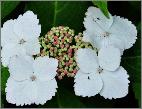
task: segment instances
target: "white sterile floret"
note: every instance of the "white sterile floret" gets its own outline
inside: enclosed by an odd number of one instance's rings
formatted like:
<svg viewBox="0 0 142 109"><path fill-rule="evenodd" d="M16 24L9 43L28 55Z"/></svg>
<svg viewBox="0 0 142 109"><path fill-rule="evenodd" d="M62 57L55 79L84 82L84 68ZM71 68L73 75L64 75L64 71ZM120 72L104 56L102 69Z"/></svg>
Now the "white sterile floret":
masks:
<svg viewBox="0 0 142 109"><path fill-rule="evenodd" d="M113 71L117 69L120 65L121 55L120 50L116 48L113 46L106 46L108 47L103 47L99 50L98 55L99 63L100 67L102 67L106 69L107 70Z"/></svg>
<svg viewBox="0 0 142 109"><path fill-rule="evenodd" d="M132 47L135 42L137 38L137 32L136 27L131 23L132 22L127 20L129 19L125 19L118 16L111 16L113 15L109 14L110 19L109 19L106 17L105 16L99 8L93 7L89 7L86 13L86 17L84 18L84 22L83 22L86 29L84 32L84 36L83 39L84 41L88 41L92 43L92 45L93 45L99 49L103 46L112 45L116 46L118 48L122 51L131 47Z"/></svg>
<svg viewBox="0 0 142 109"><path fill-rule="evenodd" d="M26 56L22 56L18 55L20 56L15 56L10 59L9 69L10 75L10 76L6 84L6 90L5 88L6 94L6 99L9 103L16 104L17 106L21 105L21 106L25 105L29 105L34 103L38 105L39 104L43 104L45 103L52 98L55 94L57 86L57 83L55 79L58 62L56 59L50 58L48 56L42 57L38 57L34 60L32 57Z"/></svg>
<svg viewBox="0 0 142 109"><path fill-rule="evenodd" d="M126 70L122 67L118 65L120 65L120 54L121 56L119 49L112 46L107 46L106 48L102 48L99 52L97 57L97 55L95 51L90 49L80 49L78 50L76 55L77 63L80 69L79 70L75 77L74 83L75 81L74 87L75 93L76 95L86 97L86 96L91 97L89 96L94 96L97 94L99 94L105 98L111 99L114 98L120 98L125 96L128 94L128 90L129 82L128 77L129 77ZM110 51L109 50L111 50L117 53L114 53L114 58ZM108 52L105 51L107 51L108 49Z"/></svg>
<svg viewBox="0 0 142 109"><path fill-rule="evenodd" d="M40 46L38 38L40 36L41 30L41 25L39 25L39 20L37 19L37 15L35 15L32 11L28 11L23 14L24 15L19 15L19 17L18 18L13 20L9 20L4 23L2 28L1 29L1 38L2 54L1 59L2 57L2 63L4 66L8 66L9 62L9 60L12 56L21 54L34 55L39 53L40 51Z"/></svg>

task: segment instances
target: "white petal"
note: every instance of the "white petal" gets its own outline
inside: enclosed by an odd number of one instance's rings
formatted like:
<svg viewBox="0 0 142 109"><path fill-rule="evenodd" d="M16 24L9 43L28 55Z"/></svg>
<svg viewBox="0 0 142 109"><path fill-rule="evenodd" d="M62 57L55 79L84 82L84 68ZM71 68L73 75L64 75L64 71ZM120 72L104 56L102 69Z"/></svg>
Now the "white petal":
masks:
<svg viewBox="0 0 142 109"><path fill-rule="evenodd" d="M10 58L16 55L22 54L25 55L26 51L25 53L25 49L24 49L17 44L6 44L6 45L2 47L1 53L1 57L3 66L7 67L9 64Z"/></svg>
<svg viewBox="0 0 142 109"><path fill-rule="evenodd" d="M125 97L128 93L128 88L129 84L128 84L129 82L128 77L129 77L126 70L122 67L118 68L116 71L112 72L111 72L104 70L101 74L102 79L104 84L103 88L100 93L100 95L106 98L110 99L114 98L117 99L115 98L120 98Z"/></svg>
<svg viewBox="0 0 142 109"><path fill-rule="evenodd" d="M122 56L124 49L124 44L119 37L115 37L114 34L112 34L108 37L103 39L101 43L101 47L106 46L106 47L109 46L115 46L115 47L120 49L121 53Z"/></svg>
<svg viewBox="0 0 142 109"><path fill-rule="evenodd" d="M95 48L100 49L101 47L102 40L104 39L104 33L108 31L111 26L113 22L113 17L109 13L110 19L106 18L106 17L99 8L91 7L89 7L86 13L86 17L84 18L84 22L83 22L86 29L86 31L84 33L83 40L88 42L88 41L92 43L92 44Z"/></svg>
<svg viewBox="0 0 142 109"><path fill-rule="evenodd" d="M96 72L96 71L98 67L98 63L97 56L95 51L91 49L79 49L76 54L76 57L77 63L82 72L87 73L89 73Z"/></svg>
<svg viewBox="0 0 142 109"><path fill-rule="evenodd" d="M28 56L15 56L10 59L9 68L10 74L14 79L18 81L22 81L28 79L29 79L30 75L34 74L33 73L33 69L32 65L33 63L33 58Z"/></svg>
<svg viewBox="0 0 142 109"><path fill-rule="evenodd" d="M93 17L97 24L99 26L105 31L107 31L109 29L113 22L113 18L109 12L109 16L110 18L109 19L105 16L99 8L93 7L89 7L86 13L87 16L89 16Z"/></svg>
<svg viewBox="0 0 142 109"><path fill-rule="evenodd" d="M41 25L39 25L39 19L37 19L37 15L35 15L32 11L28 11L24 13L22 17L22 15L19 15L18 19L17 17L17 21L15 25L14 26L14 32L18 34L18 36L24 38L22 39L28 40L29 38L33 38L37 37L36 38L40 36L41 30Z"/></svg>
<svg viewBox="0 0 142 109"><path fill-rule="evenodd" d="M85 74L80 71L79 70L75 77L75 78L74 82L75 80L74 89L76 95L85 97L87 96L89 97L94 96L99 93L103 86L103 82L102 81L99 74L97 73Z"/></svg>
<svg viewBox="0 0 142 109"><path fill-rule="evenodd" d="M18 105L17 106L21 105L21 106L25 105L29 104L27 105L33 104L37 96L37 87L35 83L33 82L28 81L28 80L20 82L15 81L14 79L10 77L7 82L5 92L6 90L6 100L10 103Z"/></svg>
<svg viewBox="0 0 142 109"><path fill-rule="evenodd" d="M38 93L37 98L35 102L38 106L38 104L42 104L42 105L48 101L48 100L52 99L53 96L55 96L56 89L57 87L57 83L55 79L47 81L43 82L45 81L37 81L37 85L38 89L37 88Z"/></svg>
<svg viewBox="0 0 142 109"><path fill-rule="evenodd" d="M125 46L124 45L124 49L127 49L133 46L133 45L136 41L137 37L135 36L137 36L137 32L136 27L130 22L132 21L128 21L128 19L121 18L118 16L114 16L114 18L113 16L114 20L113 24L110 29L109 31L113 34L114 34L115 39L116 38L120 38L122 42L123 42Z"/></svg>
<svg viewBox="0 0 142 109"><path fill-rule="evenodd" d="M114 71L119 67L121 59L121 54L119 49L114 47L115 46L106 46L108 47L103 47L99 50L98 55L99 63L100 67L106 70L110 71Z"/></svg>
<svg viewBox="0 0 142 109"><path fill-rule="evenodd" d="M77 82L79 82L82 81L82 79L88 79L88 76L90 76L92 74L84 73L84 72L82 72L81 70L78 70L77 74L75 75L75 77L74 77L75 79L74 79L74 82L78 83ZM93 73L92 73L93 74Z"/></svg>
<svg viewBox="0 0 142 109"><path fill-rule="evenodd" d="M38 38L33 38L31 39L26 42L24 42L26 43L22 45L25 47L26 51L27 54L31 55L35 55L39 53L40 53L40 46Z"/></svg>
<svg viewBox="0 0 142 109"><path fill-rule="evenodd" d="M42 81L50 80L54 78L56 76L57 72L56 72L58 64L58 61L57 60L53 58L49 58L48 56L43 56L45 57L39 57L35 59L33 66L35 75Z"/></svg>
<svg viewBox="0 0 142 109"><path fill-rule="evenodd" d="M93 41L93 35L89 32L86 30L84 31L83 32L83 40L82 38L83 41L92 43Z"/></svg>
<svg viewBox="0 0 142 109"><path fill-rule="evenodd" d="M2 28L1 29L1 42L2 46L7 45L5 44L17 43L18 39L18 36L14 33L13 28L14 23L15 25L16 20L9 20L4 23Z"/></svg>
<svg viewBox="0 0 142 109"><path fill-rule="evenodd" d="M86 16L84 19L84 23L83 21L84 26L88 32L89 32L95 36L101 36L101 34L105 31L99 26L98 25L95 21L94 21L92 16Z"/></svg>

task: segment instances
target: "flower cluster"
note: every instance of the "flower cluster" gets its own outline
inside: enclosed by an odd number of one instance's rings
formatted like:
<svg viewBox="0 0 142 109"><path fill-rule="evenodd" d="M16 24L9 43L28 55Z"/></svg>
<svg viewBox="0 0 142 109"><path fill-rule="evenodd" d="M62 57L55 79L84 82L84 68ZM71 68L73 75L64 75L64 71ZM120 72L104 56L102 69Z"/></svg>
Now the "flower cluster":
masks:
<svg viewBox="0 0 142 109"><path fill-rule="evenodd" d="M129 81L128 78L129 77L126 70L121 66L120 67L121 58L121 54L122 56L124 50L129 48L132 47L136 40L137 32L136 27L129 21L127 19L121 18L118 16L113 16L109 14L110 19L104 16L100 9L93 7L89 7L86 13L86 17L84 18L84 22L83 22L86 29L83 34L83 40L87 42L90 42L93 46L97 48L97 52L91 49L79 49L76 54L76 57L77 63L80 69L79 70L75 77L74 83L75 82L74 86L75 94L80 96L87 97L94 96L97 94L99 94L105 98L111 99L114 98L120 98L126 96L128 92Z"/></svg>
<svg viewBox="0 0 142 109"><path fill-rule="evenodd" d="M28 11L21 15L16 19L5 22L1 30L1 43L2 48L1 53L2 65L9 68L10 76L7 81L6 86L6 100L10 103L23 106L24 105L37 104L44 104L54 96L57 90L57 83L55 77L57 75L59 79L62 79L65 75L69 77L74 77L74 86L75 94L80 96L87 97L94 96L97 94L99 94L105 98L111 99L114 98L120 98L126 96L128 92L129 81L127 72L120 64L122 55L125 49L132 47L136 40L137 32L136 28L131 22L126 19L115 16L110 15L110 19L106 18L100 9L93 7L89 7L87 11L83 22L86 29L83 33L79 33L78 35L74 35L74 31L68 27L61 26L57 27L53 27L46 35L39 38L41 31L41 26L37 17L32 11Z"/></svg>
<svg viewBox="0 0 142 109"><path fill-rule="evenodd" d="M36 16L32 11L28 11L23 14L24 15L19 15L19 17L18 18L13 20L9 20L3 24L3 26L1 30L1 35L2 49L1 53L2 53L1 57L3 66L7 66L9 68L10 76L7 81L5 90L6 92L6 100L10 103L23 106L24 105L29 105L34 103L37 104L42 104L46 103L46 101L50 100L55 94L57 86L56 79L55 81L56 72L58 64L58 60L57 59L49 58L48 56L40 57L33 58L33 55L40 53L40 46L38 38L39 38L41 30L41 25L39 25L39 21Z"/></svg>
<svg viewBox="0 0 142 109"><path fill-rule="evenodd" d="M74 30L70 29L69 27L59 26L60 27L55 27L51 28L51 29L45 36L40 38L40 43L42 47L41 48L41 53L38 55L43 56L49 55L47 56L52 57L53 57L59 60L58 66L57 73L58 78L61 79L66 75L69 77L74 77L78 70L79 69L76 63L75 57L74 53L80 48L92 48L91 44L86 42L86 43L82 41L82 37L83 37L82 33L77 34L79 35L74 36Z"/></svg>

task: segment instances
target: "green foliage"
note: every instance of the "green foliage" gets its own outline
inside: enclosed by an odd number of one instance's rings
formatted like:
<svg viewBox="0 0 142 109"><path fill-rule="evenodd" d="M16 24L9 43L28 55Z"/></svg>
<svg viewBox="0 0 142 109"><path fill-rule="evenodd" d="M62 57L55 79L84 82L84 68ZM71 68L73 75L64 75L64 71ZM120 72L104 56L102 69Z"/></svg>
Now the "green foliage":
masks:
<svg viewBox="0 0 142 109"><path fill-rule="evenodd" d="M141 35L140 37L141 25L140 27L141 23L142 22L140 22L137 27L138 32L138 36L137 36L138 38L135 44L129 52L134 54L132 55L127 56L123 58L122 59L122 63L124 67L128 72L130 76L130 82L132 82L132 87L135 94L135 97L138 101L140 107L141 101Z"/></svg>
<svg viewBox="0 0 142 109"><path fill-rule="evenodd" d="M83 104L75 94L74 92L67 89L62 86L61 85L58 89L57 96L58 103L60 108L85 108L84 104Z"/></svg>
<svg viewBox="0 0 142 109"><path fill-rule="evenodd" d="M54 26L61 26L59 25L69 26L72 30L73 28L76 32L80 32L83 31L83 20L86 12L89 5L88 2L70 1L46 1L42 2L36 1L38 2L28 2L28 4L26 6L25 10L31 10L36 14L37 14L40 21L40 24L42 24L42 35L44 35Z"/></svg>
<svg viewBox="0 0 142 109"><path fill-rule="evenodd" d="M5 91L7 80L9 76L8 68L1 66L1 90L2 94L5 94Z"/></svg>
<svg viewBox="0 0 142 109"><path fill-rule="evenodd" d="M94 0L92 1L94 5L95 5L99 8L101 9L101 10L108 19L109 17L109 13L107 7L107 1L100 1Z"/></svg>
<svg viewBox="0 0 142 109"><path fill-rule="evenodd" d="M15 2L11 1L8 1L4 2L5 1L1 2L1 13L2 11L1 16L2 19L12 12L17 6L20 2L21 1L13 1Z"/></svg>
<svg viewBox="0 0 142 109"><path fill-rule="evenodd" d="M73 78L64 78L63 80L57 81L58 85L58 87L57 92L55 97L53 97L53 99L49 101L44 105L42 106L38 106L41 108L46 108L44 107L48 108L46 107L51 108L85 108L86 106L80 99L79 97L75 95L73 87Z"/></svg>
<svg viewBox="0 0 142 109"><path fill-rule="evenodd" d="M3 100L2 98L0 102L1 106L0 107L3 108L4 108L4 105Z"/></svg>

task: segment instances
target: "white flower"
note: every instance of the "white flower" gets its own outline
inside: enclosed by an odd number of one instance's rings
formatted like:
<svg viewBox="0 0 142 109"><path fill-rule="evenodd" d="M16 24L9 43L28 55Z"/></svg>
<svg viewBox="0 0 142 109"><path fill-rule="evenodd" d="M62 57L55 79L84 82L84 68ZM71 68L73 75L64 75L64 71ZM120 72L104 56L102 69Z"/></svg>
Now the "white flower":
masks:
<svg viewBox="0 0 142 109"><path fill-rule="evenodd" d="M4 23L2 28L1 29L1 40L2 52L1 50L2 56L1 54L2 59L2 63L4 66L8 66L10 58L15 55L23 54L34 55L40 52L40 45L38 39L39 35L40 37L41 29L41 25L39 25L39 20L37 19L37 15L35 15L32 11L28 11L23 14L24 15L19 15L19 17L18 18L13 20L9 20Z"/></svg>
<svg viewBox="0 0 142 109"><path fill-rule="evenodd" d="M55 79L58 62L56 59L50 58L46 56L44 57L39 57L34 60L32 57L26 56L15 56L10 59L9 69L10 75L10 76L7 82L5 92L6 90L6 100L10 103L23 106L28 104L29 105L34 103L38 105L39 104L43 104L45 103L53 97L51 96L55 96L56 89L57 87L57 83Z"/></svg>
<svg viewBox="0 0 142 109"><path fill-rule="evenodd" d="M84 18L84 22L83 22L86 29L84 32L84 36L82 40L93 43L91 44L98 49L100 49L102 46L113 45L120 49L122 51L131 47L132 47L135 42L137 38L137 32L136 27L130 22L132 21L128 21L128 19L121 18L118 16L113 16L110 14L109 13L110 19L106 18L102 12L101 12L99 8L91 7L89 7L86 13L86 17Z"/></svg>
<svg viewBox="0 0 142 109"><path fill-rule="evenodd" d="M126 70L123 67L119 66L120 62L120 50L112 46L108 46L110 47L102 47L97 55L95 51L90 49L79 49L77 52L76 57L79 68L80 68L75 77L75 82L74 86L75 94L80 96L87 97L85 96L91 97L89 96L94 96L97 94L99 94L105 98L111 99L114 98L120 98L126 96L128 92L128 88L129 82L128 77L129 77ZM112 53L113 51L113 55Z"/></svg>

